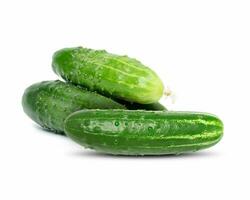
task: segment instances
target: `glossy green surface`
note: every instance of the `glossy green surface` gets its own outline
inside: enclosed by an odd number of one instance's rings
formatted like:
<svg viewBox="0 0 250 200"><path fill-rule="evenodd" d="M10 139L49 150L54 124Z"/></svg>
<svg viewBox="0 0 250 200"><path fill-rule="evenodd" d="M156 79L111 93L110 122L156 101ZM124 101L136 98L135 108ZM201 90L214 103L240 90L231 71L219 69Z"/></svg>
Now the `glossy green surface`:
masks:
<svg viewBox="0 0 250 200"><path fill-rule="evenodd" d="M113 97L125 100L131 102L135 102L143 104L148 104L156 102L159 100L163 93L163 86L162 82L156 74L156 73L135 59L130 58L126 56L122 56L111 54L103 50L95 50L79 47L75 48L66 48L55 52L52 63L53 69L56 73L66 80L70 82L84 86L91 90Z"/></svg>
<svg viewBox="0 0 250 200"><path fill-rule="evenodd" d="M56 132L63 133L64 121L67 116L72 113L79 110L84 109L95 109L99 108L108 109L125 109L124 106L110 99L96 93L88 91L68 83L66 83L59 81L45 81L38 83L34 84L27 88L24 93L22 99L22 103L24 112L34 121L39 124L43 127L47 128Z"/></svg>
<svg viewBox="0 0 250 200"><path fill-rule="evenodd" d="M178 154L187 152L191 152L207 148L216 144L221 138L223 134L223 126L222 121L215 116L207 113L182 112L145 111L117 110L86 110L84 111L79 111L72 114L65 120L65 131L68 136L78 143L88 148L94 149L97 151L110 154L131 155L151 155L174 154Z"/></svg>

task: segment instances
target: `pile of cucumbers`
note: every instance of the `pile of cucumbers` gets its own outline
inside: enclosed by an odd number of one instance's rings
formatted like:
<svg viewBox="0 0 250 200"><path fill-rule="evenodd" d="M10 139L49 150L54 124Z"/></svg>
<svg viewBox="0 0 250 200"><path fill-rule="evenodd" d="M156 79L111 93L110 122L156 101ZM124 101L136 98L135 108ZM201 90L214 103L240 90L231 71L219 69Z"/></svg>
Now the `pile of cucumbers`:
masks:
<svg viewBox="0 0 250 200"><path fill-rule="evenodd" d="M65 134L79 144L87 148L93 149L99 152L118 155L153 155L176 154L192 152L210 147L219 142L223 134L223 123L219 118L212 114L196 112L179 112L169 111L157 101L162 97L164 88L163 83L154 71L147 67L137 60L125 56L121 56L109 53L104 50L95 50L79 47L74 48L64 48L54 53L52 64L53 71L62 78L65 82L58 80L40 82L32 85L25 90L22 99L23 110L30 118L43 127L56 133Z"/></svg>

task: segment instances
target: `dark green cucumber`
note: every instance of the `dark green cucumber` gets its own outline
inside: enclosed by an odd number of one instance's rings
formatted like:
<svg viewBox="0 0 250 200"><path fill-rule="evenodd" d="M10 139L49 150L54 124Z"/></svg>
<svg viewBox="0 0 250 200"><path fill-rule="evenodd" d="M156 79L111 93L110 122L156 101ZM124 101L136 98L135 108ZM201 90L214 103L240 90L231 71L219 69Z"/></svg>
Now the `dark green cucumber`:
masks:
<svg viewBox="0 0 250 200"><path fill-rule="evenodd" d="M54 71L64 79L75 84L82 85L92 91L96 91L105 95L125 100L131 102L135 102L143 104L148 104L156 102L159 100L163 93L163 86L162 82L155 72L138 61L138 60L130 58L126 56L121 56L109 53L104 50L95 50L79 47L75 48L67 48L57 51L53 56L52 66Z"/></svg>
<svg viewBox="0 0 250 200"><path fill-rule="evenodd" d="M188 112L175 112L153 111L111 110L83 110L71 114L65 121L65 131L68 136L78 143L88 148L94 149L97 151L110 154L125 155L152 155L177 154L196 151L210 147L216 144L221 138L223 134L223 124L220 119L213 115L204 113Z"/></svg>
<svg viewBox="0 0 250 200"><path fill-rule="evenodd" d="M126 109L124 106L110 99L96 93L92 92L86 90L73 85L69 83L65 83L58 80L56 81L46 81L34 84L27 88L24 93L22 99L22 103L24 111L29 117L37 123L44 127L59 133L63 133L64 121L67 116L72 113L79 110L84 109L95 109L99 108L106 109Z"/></svg>

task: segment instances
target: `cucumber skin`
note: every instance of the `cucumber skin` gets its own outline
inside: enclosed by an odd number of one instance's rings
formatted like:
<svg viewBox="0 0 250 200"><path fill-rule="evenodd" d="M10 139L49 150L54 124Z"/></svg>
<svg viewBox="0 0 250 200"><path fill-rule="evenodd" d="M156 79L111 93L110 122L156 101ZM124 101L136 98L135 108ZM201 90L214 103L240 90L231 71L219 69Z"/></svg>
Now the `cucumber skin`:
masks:
<svg viewBox="0 0 250 200"><path fill-rule="evenodd" d="M108 109L126 109L124 106L110 99L96 93L88 91L68 83L62 82L58 80L56 81L45 81L38 83L32 85L26 89L23 95L22 100L22 104L24 112L34 121L43 127L58 133L63 134L64 128L64 121L67 116L72 113L79 110L84 109L95 109L99 108Z"/></svg>
<svg viewBox="0 0 250 200"><path fill-rule="evenodd" d="M135 59L130 58L126 56L120 56L108 53L104 50L95 50L79 47L75 48L68 48L62 49L54 53L53 58L52 65L54 72L66 80L75 84L82 85L92 91L96 91L107 96L114 98L122 99L130 102L134 102L144 104L148 104L156 102L159 100L163 93L163 86L162 82L155 72Z"/></svg>
<svg viewBox="0 0 250 200"><path fill-rule="evenodd" d="M144 111L120 110L83 110L71 114L65 121L65 131L68 137L87 148L90 148L103 153L119 155L153 155L176 154L191 152L207 148L216 144L222 138L223 132L223 124L221 120L215 116L207 113L185 112Z"/></svg>

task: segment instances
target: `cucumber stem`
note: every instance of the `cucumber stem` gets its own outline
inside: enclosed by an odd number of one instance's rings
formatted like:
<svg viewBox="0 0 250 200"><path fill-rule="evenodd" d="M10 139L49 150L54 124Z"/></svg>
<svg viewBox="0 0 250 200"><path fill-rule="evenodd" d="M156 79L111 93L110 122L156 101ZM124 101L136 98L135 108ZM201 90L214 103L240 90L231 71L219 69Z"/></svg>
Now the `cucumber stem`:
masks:
<svg viewBox="0 0 250 200"><path fill-rule="evenodd" d="M169 86L168 86L164 89L163 98L164 96L164 100L170 99L171 100L171 104L175 104L176 100L176 96L174 92L171 90Z"/></svg>

